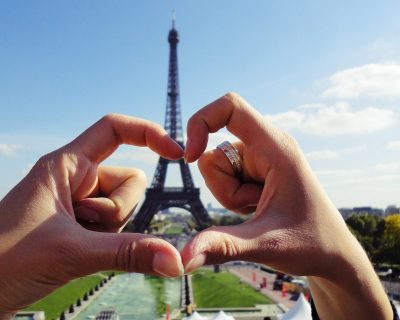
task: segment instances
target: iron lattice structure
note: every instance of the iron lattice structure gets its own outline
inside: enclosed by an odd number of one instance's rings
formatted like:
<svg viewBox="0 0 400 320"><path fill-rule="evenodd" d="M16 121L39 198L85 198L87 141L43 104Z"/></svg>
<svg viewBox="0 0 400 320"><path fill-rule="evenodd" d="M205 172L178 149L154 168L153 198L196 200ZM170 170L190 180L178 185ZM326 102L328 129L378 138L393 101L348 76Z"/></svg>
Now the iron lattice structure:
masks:
<svg viewBox="0 0 400 320"><path fill-rule="evenodd" d="M207 212L200 199L200 189L195 187L188 164L182 159L175 161L170 160L160 157L156 169L152 182L151 187L146 190L145 200L135 218L133 222L133 232L143 232L147 230L154 215L158 212L167 208L176 207L185 209L193 215L196 221L198 230L203 229L211 225L211 220ZM170 46L167 99L167 103L164 127L170 136L179 144L184 148L184 142L182 126L179 93L177 47L179 40L179 36L173 22L172 27L168 36L168 41ZM168 165L172 163L178 163L183 184L183 187L165 187L165 183Z"/></svg>

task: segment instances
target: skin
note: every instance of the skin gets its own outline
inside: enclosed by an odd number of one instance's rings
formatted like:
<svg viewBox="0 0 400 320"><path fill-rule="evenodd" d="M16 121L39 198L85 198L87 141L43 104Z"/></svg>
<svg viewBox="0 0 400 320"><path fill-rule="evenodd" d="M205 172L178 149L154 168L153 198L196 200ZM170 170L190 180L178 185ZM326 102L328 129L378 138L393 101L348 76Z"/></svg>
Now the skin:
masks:
<svg viewBox="0 0 400 320"><path fill-rule="evenodd" d="M120 270L175 277L183 274L183 268L179 252L170 244L153 236L138 234L116 234L111 232L120 231L126 223L132 211L142 196L146 186L146 179L142 170L99 166L99 163L109 156L122 143L148 147L167 159L180 159L183 155L183 151L166 133L160 126L150 122L131 117L119 115L108 115L95 124L69 144L41 158L23 180L5 196L0 203L0 319L11 319L14 313L40 299L72 279L103 270Z"/></svg>
<svg viewBox="0 0 400 320"><path fill-rule="evenodd" d="M189 119L187 131L188 139L184 157L188 163L198 160L198 166L208 187L223 206L240 214L255 212L245 223L236 226L212 227L198 234L181 252L185 272L190 272L205 264L221 263L234 260L241 260L262 263L289 274L308 276L314 301L321 319L393 319L391 305L365 252L347 228L343 219L326 194L310 168L296 141L286 133L273 126L237 94L229 93L199 111ZM218 149L204 153L209 134L225 127L240 140L234 144L243 160L243 171L240 176L234 174L232 166L222 151Z"/></svg>
<svg viewBox="0 0 400 320"><path fill-rule="evenodd" d="M189 162L198 161L200 170L210 190L225 207L241 214L256 212L248 221L238 226L211 228L200 233L180 253L168 243L153 236L138 234L117 234L123 227L144 192L146 181L142 170L99 166L120 144L146 146L167 159L179 159L184 155L182 150L159 125L132 117L117 115L106 116L69 144L39 159L28 175L0 201L0 320L11 318L15 312L31 304L75 278L103 270L123 270L175 277L191 271L203 265L235 260L244 260L263 263L287 273L308 276L313 296L321 319L392 319L393 315L387 298L366 254L349 231L340 215L328 198L312 172L304 156L293 138L267 123L265 119L236 94L228 94L194 114L188 124L188 140L184 158ZM231 164L219 149L204 153L208 134L226 126L240 140L235 144L243 160L243 172L240 177L234 175Z"/></svg>

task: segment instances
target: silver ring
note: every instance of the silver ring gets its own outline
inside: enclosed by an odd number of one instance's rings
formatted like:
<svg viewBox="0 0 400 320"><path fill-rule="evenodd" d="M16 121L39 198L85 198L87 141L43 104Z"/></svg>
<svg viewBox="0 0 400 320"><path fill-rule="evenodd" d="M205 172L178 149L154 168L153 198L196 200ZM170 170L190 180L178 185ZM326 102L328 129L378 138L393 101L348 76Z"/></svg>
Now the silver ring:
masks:
<svg viewBox="0 0 400 320"><path fill-rule="evenodd" d="M228 141L225 141L220 144L216 147L219 149L223 152L228 159L232 166L234 171L235 175L239 175L242 171L243 167L242 166L242 161L239 153L237 149Z"/></svg>

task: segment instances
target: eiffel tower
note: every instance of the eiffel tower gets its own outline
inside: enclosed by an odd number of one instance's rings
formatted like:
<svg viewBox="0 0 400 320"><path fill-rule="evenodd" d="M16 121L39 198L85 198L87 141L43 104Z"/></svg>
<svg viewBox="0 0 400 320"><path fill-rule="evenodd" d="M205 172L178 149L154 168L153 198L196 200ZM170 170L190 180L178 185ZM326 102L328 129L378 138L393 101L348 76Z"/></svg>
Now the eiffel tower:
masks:
<svg viewBox="0 0 400 320"><path fill-rule="evenodd" d="M211 220L207 212L200 199L200 190L194 185L188 164L182 159L175 161L170 160L160 157L158 163L152 182L151 187L146 190L145 200L140 209L133 222L133 232L143 232L148 229L150 223L154 215L160 211L172 207L182 208L190 212L194 217L199 231L211 225ZM168 83L167 104L164 127L170 136L180 145L184 148L184 142L181 117L179 94L177 50L177 45L179 41L179 37L173 18L172 23L172 29L169 31L168 40L170 47L169 64ZM165 183L168 165L172 163L178 163L179 165L183 187L165 187Z"/></svg>

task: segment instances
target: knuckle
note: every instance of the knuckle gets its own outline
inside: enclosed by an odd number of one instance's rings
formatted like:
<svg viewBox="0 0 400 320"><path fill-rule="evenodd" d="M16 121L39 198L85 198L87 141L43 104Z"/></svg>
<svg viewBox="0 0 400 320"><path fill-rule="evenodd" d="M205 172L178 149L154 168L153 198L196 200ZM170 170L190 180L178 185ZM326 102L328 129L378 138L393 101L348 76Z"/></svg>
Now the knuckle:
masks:
<svg viewBox="0 0 400 320"><path fill-rule="evenodd" d="M298 161L297 160L301 154L301 150L299 145L295 137L286 132L282 131L281 133L280 146L283 152L288 158L290 160Z"/></svg>
<svg viewBox="0 0 400 320"><path fill-rule="evenodd" d="M47 181L49 182L56 177L64 175L67 168L68 163L67 158L68 156L62 152L58 151L54 151L40 157L33 167L31 171L32 173L38 181Z"/></svg>
<svg viewBox="0 0 400 320"><path fill-rule="evenodd" d="M113 201L114 205L114 209L111 215L112 217L111 226L115 228L119 228L123 227L126 223L128 218L124 213L123 209L124 205L119 199L114 199Z"/></svg>
<svg viewBox="0 0 400 320"><path fill-rule="evenodd" d="M198 160L198 166L200 171L203 172L213 164L212 157L213 159L212 153L208 151L208 152L203 153Z"/></svg>
<svg viewBox="0 0 400 320"><path fill-rule="evenodd" d="M100 119L100 122L105 123L113 123L120 118L120 115L116 113L110 113L108 114L107 114Z"/></svg>
<svg viewBox="0 0 400 320"><path fill-rule="evenodd" d="M138 267L140 263L139 259L138 258L139 254L135 254L135 251L137 246L136 242L132 240L133 241L128 241L121 243L117 251L115 265L122 270L129 272L133 272L138 271Z"/></svg>
<svg viewBox="0 0 400 320"><path fill-rule="evenodd" d="M149 126L153 126L156 131L162 132L166 132L164 127L161 125L160 124L151 122L151 124L149 121Z"/></svg>
<svg viewBox="0 0 400 320"><path fill-rule="evenodd" d="M147 185L147 177L144 171L140 169L134 169L132 173L133 177L137 180L141 182L143 185Z"/></svg>
<svg viewBox="0 0 400 320"><path fill-rule="evenodd" d="M240 250L239 245L234 239L231 235L221 232L221 227L210 227L207 231L202 233L201 236L197 240L198 244L200 242L204 248L204 252L208 255L214 255L213 260L229 259L230 260L234 259L240 255ZM210 242L214 244L214 246L209 246Z"/></svg>
<svg viewBox="0 0 400 320"><path fill-rule="evenodd" d="M229 259L233 259L239 255L239 247L232 237L228 235L224 234L222 234L222 236L220 240L220 252L224 257Z"/></svg>
<svg viewBox="0 0 400 320"><path fill-rule="evenodd" d="M53 152L44 155L40 157L34 166L34 169L45 170L47 171L51 165L53 161L54 157L54 153Z"/></svg>
<svg viewBox="0 0 400 320"><path fill-rule="evenodd" d="M109 113L104 116L105 120L115 120L115 119L120 117L120 115L116 113Z"/></svg>
<svg viewBox="0 0 400 320"><path fill-rule="evenodd" d="M219 200L224 207L228 210L230 211L234 211L238 209L242 206L240 198L236 196L236 195L229 192L223 190L220 195L219 198Z"/></svg>
<svg viewBox="0 0 400 320"><path fill-rule="evenodd" d="M222 250L223 255L228 258L233 259L239 255L239 248L237 244L232 238L232 237L224 235L221 242Z"/></svg>
<svg viewBox="0 0 400 320"><path fill-rule="evenodd" d="M190 129L197 121L198 115L197 117L198 113L198 112L196 113L190 117L187 123L187 128Z"/></svg>
<svg viewBox="0 0 400 320"><path fill-rule="evenodd" d="M55 167L58 168L66 167L68 164L72 163L76 164L77 162L77 157L76 155L65 152L61 149L54 151L45 155L41 156L38 160L35 165L35 167L39 168L43 168L47 169Z"/></svg>
<svg viewBox="0 0 400 320"><path fill-rule="evenodd" d="M140 239L130 240L126 242L127 243L122 244L118 253L119 264L123 269L129 272L148 272L151 267L152 258L155 252L163 245L161 239L157 239L152 236L146 235L141 235Z"/></svg>
<svg viewBox="0 0 400 320"><path fill-rule="evenodd" d="M295 137L290 134L286 132L284 134L284 139L287 145L288 145L293 148L297 148L298 147L298 143Z"/></svg>
<svg viewBox="0 0 400 320"><path fill-rule="evenodd" d="M240 95L235 92L230 92L226 93L223 97L225 99L229 101L234 103L238 101L240 99L241 99Z"/></svg>
<svg viewBox="0 0 400 320"><path fill-rule="evenodd" d="M238 210L237 205L234 200L234 199L225 194L222 194L220 199L221 203L227 210L232 211L236 210L237 208Z"/></svg>
<svg viewBox="0 0 400 320"><path fill-rule="evenodd" d="M226 190L214 190L216 189L212 190L212 191L216 197L223 207L229 211L235 211L239 209L240 207L239 203L239 199L237 199L233 196L227 193ZM206 184L208 185L207 182L206 180Z"/></svg>

